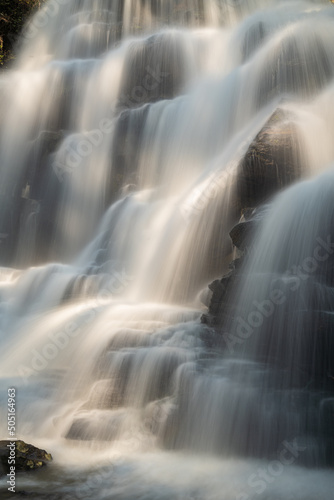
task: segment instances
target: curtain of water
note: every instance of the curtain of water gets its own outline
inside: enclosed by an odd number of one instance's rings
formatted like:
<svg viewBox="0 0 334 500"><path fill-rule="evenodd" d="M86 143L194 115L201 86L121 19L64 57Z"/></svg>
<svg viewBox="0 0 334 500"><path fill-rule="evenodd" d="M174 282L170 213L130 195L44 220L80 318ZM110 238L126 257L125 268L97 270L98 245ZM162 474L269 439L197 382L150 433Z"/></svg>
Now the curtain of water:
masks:
<svg viewBox="0 0 334 500"><path fill-rule="evenodd" d="M240 162L256 136L279 107L294 125L294 145L303 159L302 177L313 177L334 161L333 140L334 11L327 1L195 0L50 0L25 27L16 65L0 77L2 122L0 128L1 338L1 388L11 383L22 389L18 417L20 435L28 440L49 441L61 458L69 454L75 464L79 457L77 446L87 443L135 461L136 452L166 450L191 450L200 455L273 457L296 439L307 464L326 464L328 452L324 430L332 405L328 388L319 387L324 376L313 369L311 389L303 364L318 367L322 358L326 374L332 366L324 354L327 343L316 350L312 331L297 313L309 309L331 314L332 284L317 276L331 275L325 266L304 283L305 293L291 296L236 353L216 353L207 348L199 318L204 308L196 298L209 281L223 272L231 258L232 249L228 233L241 214L237 188ZM319 237L326 241L332 224L331 198L332 174L296 185L276 200L259 239L236 302L247 320L255 301L266 301L274 278L282 285L291 266L304 264ZM249 484L236 488L233 478L225 484L227 497L241 498ZM214 498L222 483L205 487L199 498ZM152 491L162 482L159 467L150 479ZM235 320L228 327L233 334L240 326ZM125 499L132 493L117 483ZM308 499L306 486L297 498ZM209 458L211 471L216 470L215 458ZM196 469L189 456L185 468ZM178 490L186 487L178 477Z"/></svg>

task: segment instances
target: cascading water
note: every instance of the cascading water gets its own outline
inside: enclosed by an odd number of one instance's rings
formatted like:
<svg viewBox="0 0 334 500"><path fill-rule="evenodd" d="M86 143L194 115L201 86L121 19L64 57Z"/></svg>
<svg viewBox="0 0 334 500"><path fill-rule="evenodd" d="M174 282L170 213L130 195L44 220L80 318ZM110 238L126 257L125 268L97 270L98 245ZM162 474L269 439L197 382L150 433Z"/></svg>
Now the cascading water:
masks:
<svg viewBox="0 0 334 500"><path fill-rule="evenodd" d="M8 387L17 387L17 424L19 437L52 451L55 461L45 472L17 479L21 490L32 492L33 498L58 498L220 500L259 498L328 499L333 490L334 478L325 467L333 463L333 371L331 329L333 294L330 236L333 220L332 195L334 150L332 135L334 127L334 9L327 1L221 0L49 0L24 29L18 61L12 70L0 76L0 223L1 413L1 434L7 436L6 398ZM254 195L254 179L245 183L243 158L262 130L279 142L289 134L290 153L282 158L282 168L293 160L300 166L285 174L275 169L273 183L281 188L301 176L312 178L327 170L321 177L295 184L274 200L243 273L242 281L230 309L239 311L225 326L234 340L240 331L239 317L243 317L243 337L237 338L236 350L215 351L207 346L208 328L199 322L204 307L199 300L211 279L222 274L233 256L228 233ZM249 334L247 319L254 311L254 301L262 304L264 321ZM320 239L328 248L328 259L312 261ZM281 292L279 308L267 305L273 286ZM298 266L305 266L307 279L298 276ZM272 194L266 184L263 193Z"/></svg>

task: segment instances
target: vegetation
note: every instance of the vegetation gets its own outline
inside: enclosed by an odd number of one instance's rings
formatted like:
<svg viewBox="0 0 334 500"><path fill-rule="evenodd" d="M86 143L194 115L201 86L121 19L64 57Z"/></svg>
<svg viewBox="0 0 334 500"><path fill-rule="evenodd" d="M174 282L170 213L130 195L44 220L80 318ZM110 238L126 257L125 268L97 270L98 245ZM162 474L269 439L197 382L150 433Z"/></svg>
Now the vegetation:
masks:
<svg viewBox="0 0 334 500"><path fill-rule="evenodd" d="M2 0L0 7L0 68L8 67L11 61L15 58L14 53L14 47L25 23L28 18L36 9L40 8L42 4L45 0Z"/></svg>

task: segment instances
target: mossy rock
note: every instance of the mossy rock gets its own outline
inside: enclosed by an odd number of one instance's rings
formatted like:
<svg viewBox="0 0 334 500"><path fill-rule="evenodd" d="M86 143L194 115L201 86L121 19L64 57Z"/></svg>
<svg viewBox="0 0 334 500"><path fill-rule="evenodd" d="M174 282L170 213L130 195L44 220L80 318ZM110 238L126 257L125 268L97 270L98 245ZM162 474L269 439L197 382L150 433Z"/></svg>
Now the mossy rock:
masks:
<svg viewBox="0 0 334 500"><path fill-rule="evenodd" d="M46 465L52 461L52 455L45 451L18 439L15 443L15 472L24 472L38 469ZM0 470L0 475L4 475L9 473L8 457L9 457L10 450L9 446L13 441L4 440L0 442L0 462L2 466L2 470Z"/></svg>

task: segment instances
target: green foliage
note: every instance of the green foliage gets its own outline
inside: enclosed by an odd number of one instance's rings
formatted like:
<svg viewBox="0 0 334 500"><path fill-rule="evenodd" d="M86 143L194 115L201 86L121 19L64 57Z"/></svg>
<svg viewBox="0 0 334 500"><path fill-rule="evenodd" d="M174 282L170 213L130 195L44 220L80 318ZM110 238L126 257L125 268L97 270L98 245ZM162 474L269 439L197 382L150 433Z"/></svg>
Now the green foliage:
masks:
<svg viewBox="0 0 334 500"><path fill-rule="evenodd" d="M7 67L10 61L14 59L14 54L13 50L16 42L28 17L37 9L41 7L45 0L1 0L0 11L0 67Z"/></svg>

